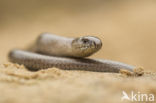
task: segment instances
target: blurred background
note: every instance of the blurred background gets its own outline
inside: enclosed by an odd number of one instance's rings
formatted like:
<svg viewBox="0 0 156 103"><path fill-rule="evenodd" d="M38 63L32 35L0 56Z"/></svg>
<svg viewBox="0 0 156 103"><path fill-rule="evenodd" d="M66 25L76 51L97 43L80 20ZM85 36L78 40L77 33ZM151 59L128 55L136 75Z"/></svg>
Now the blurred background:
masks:
<svg viewBox="0 0 156 103"><path fill-rule="evenodd" d="M43 32L49 32L51 33L69 37L76 37L86 35L91 35L100 37L103 42L103 48L96 54L91 57L94 58L103 58L108 59L115 60L138 66L142 66L148 71L156 71L156 64L155 66L156 57L156 1L152 0L0 0L0 62L2 63L7 61L7 54L11 49L16 48L24 48L30 44L34 42L38 35Z"/></svg>

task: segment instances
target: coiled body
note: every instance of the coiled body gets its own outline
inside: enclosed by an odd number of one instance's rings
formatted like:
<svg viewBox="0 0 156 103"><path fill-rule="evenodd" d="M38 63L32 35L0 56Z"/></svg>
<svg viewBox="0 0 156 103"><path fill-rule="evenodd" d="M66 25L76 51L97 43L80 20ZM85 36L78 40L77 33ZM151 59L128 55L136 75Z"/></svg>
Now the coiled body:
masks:
<svg viewBox="0 0 156 103"><path fill-rule="evenodd" d="M84 70L88 71L105 72L112 72L117 73L122 69L126 69L132 72L135 67L130 65L119 62L109 60L93 59L83 58L93 54L98 51L102 47L102 43L100 39L96 38L97 37L88 36L77 38L67 38L59 36L47 34L48 33L38 36L40 37L36 40L36 44L33 47L34 51L33 52L29 51L19 50L12 50L9 54L8 56L10 61L14 63L22 64L24 65L31 70L37 70L49 68L53 67L57 67L61 69L70 70Z"/></svg>

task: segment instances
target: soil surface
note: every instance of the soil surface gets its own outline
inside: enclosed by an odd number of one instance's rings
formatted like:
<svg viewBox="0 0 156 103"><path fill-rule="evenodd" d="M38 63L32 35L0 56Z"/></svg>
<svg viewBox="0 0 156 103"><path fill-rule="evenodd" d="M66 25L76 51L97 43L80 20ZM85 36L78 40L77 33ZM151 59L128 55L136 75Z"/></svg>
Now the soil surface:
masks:
<svg viewBox="0 0 156 103"><path fill-rule="evenodd" d="M0 14L1 12L0 21L0 73L0 103L77 103L123 103L121 102L128 103L133 101L127 100L121 101L123 94L123 90L130 98L132 92L138 96L146 93L149 99L143 98L144 102L148 103L151 94L156 96L156 67L155 63L156 53L156 2L154 1L118 1L114 0L110 2L103 0L104 1L98 0L45 0L44 1L38 0L12 0L14 1L6 0L4 1L0 0ZM101 50L89 58L98 58L114 60L133 65L138 67L133 73L123 70L119 73L106 73L100 72L78 71L62 70L58 68L51 68L34 72L29 71L22 65L10 63L7 58L8 52L14 48L25 48L32 44L41 32L49 32L51 33L69 37L77 37L87 35L91 35L99 37L103 41L103 46Z"/></svg>

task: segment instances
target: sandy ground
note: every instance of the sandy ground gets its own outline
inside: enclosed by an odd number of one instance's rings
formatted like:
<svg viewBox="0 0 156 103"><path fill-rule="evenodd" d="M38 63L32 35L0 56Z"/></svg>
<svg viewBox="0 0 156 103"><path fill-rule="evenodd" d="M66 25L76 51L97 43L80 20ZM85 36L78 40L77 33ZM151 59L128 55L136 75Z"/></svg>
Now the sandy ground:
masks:
<svg viewBox="0 0 156 103"><path fill-rule="evenodd" d="M156 1L137 1L133 2L128 1L114 1L110 2L97 0L86 0L82 1L70 0L55 1L45 0L44 2L40 0L29 1L19 0L10 1L8 0L4 1L0 0L0 14L1 12L0 21L0 46L1 50L0 55L0 98L0 103L49 103L53 102L58 103L109 103L121 103L122 91L127 92L129 96L131 92L153 94L156 96L156 73L155 56L156 50ZM122 74L102 73L82 71L66 71L55 68L50 68L46 70L42 70L37 72L31 72L22 66L14 64L8 63L7 55L10 50L14 48L24 48L32 43L41 32L49 32L60 35L70 37L74 37L86 35L91 35L98 36L103 42L103 48L96 54L90 57L93 58L99 58L115 60L144 68L145 74L142 76L137 77L131 76L126 76ZM132 102L125 99L124 103Z"/></svg>

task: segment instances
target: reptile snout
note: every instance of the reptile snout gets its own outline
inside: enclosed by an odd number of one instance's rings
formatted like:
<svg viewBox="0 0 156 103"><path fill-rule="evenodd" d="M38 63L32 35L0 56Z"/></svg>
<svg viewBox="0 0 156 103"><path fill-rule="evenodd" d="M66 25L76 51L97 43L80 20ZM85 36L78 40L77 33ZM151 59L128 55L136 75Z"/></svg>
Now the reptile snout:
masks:
<svg viewBox="0 0 156 103"><path fill-rule="evenodd" d="M91 46L97 49L100 49L102 46L102 42L99 38L92 36L88 36L84 37L84 40L82 41L86 42L90 42Z"/></svg>

